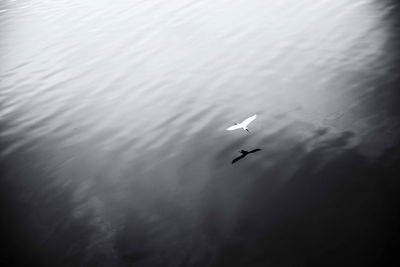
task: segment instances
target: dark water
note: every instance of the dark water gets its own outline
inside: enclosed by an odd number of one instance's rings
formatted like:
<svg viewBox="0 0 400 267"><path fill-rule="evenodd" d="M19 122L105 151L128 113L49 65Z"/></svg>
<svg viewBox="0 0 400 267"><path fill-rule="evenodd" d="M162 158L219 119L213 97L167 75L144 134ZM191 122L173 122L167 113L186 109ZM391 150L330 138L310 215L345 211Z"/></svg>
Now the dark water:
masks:
<svg viewBox="0 0 400 267"><path fill-rule="evenodd" d="M400 137L400 33L399 6L395 1L359 0L313 1L309 0L191 1L93 1L3 0L0 4L0 183L2 262L4 266L398 266L396 245L399 241ZM250 133L239 131L227 132L225 128L254 114L259 116L250 126ZM262 149L231 165L232 160L240 155L239 150Z"/></svg>

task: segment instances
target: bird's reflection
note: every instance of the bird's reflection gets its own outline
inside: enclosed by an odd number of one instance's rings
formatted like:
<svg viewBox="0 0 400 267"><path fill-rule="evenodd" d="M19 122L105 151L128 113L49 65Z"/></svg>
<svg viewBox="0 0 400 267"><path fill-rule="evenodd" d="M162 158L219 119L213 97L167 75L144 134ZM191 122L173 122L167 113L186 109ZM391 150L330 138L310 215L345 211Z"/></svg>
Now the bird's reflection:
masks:
<svg viewBox="0 0 400 267"><path fill-rule="evenodd" d="M232 160L232 164L233 164L238 161L242 159L248 155L248 154L257 152L261 150L262 149L255 149L250 151L242 150L238 151L243 155L241 155Z"/></svg>

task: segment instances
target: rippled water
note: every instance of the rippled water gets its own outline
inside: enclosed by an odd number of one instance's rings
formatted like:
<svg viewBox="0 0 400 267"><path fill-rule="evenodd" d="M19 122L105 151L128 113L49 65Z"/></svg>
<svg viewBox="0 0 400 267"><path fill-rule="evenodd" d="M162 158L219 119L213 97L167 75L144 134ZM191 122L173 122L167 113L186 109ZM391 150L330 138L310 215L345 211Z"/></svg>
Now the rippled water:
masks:
<svg viewBox="0 0 400 267"><path fill-rule="evenodd" d="M398 5L395 1L359 0L313 1L309 0L191 1L93 1L3 0L0 5L0 149L2 228L3 262L11 266L385 266L397 253L395 246L399 240L399 145L400 123L399 94L400 71ZM250 133L242 131L226 132L225 128L254 114L259 116L250 126ZM262 149L232 164L241 150Z"/></svg>

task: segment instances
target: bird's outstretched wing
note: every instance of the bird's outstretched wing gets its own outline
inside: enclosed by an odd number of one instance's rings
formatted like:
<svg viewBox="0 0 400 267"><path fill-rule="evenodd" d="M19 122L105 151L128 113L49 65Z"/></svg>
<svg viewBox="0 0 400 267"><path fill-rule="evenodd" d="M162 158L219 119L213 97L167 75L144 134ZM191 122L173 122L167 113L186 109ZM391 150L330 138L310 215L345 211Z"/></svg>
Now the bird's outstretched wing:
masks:
<svg viewBox="0 0 400 267"><path fill-rule="evenodd" d="M256 119L256 114L244 120L241 124L244 124L242 125L246 126L252 122L252 121Z"/></svg>
<svg viewBox="0 0 400 267"><path fill-rule="evenodd" d="M252 153L257 152L262 150L260 149L255 149L250 151L248 152L250 153Z"/></svg>
<svg viewBox="0 0 400 267"><path fill-rule="evenodd" d="M226 129L227 130L229 131L238 129L242 128L242 126L238 124L237 124L235 125L234 125Z"/></svg>
<svg viewBox="0 0 400 267"><path fill-rule="evenodd" d="M235 159L232 160L232 164L233 164L246 156L246 154L244 154L240 156L235 158Z"/></svg>

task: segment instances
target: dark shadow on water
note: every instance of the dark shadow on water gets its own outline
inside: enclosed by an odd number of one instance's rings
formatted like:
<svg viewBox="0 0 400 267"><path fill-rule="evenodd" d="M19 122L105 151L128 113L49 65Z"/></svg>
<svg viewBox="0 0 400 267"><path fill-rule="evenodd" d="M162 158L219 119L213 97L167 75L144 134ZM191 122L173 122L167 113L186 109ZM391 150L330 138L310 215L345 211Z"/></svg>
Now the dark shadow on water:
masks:
<svg viewBox="0 0 400 267"><path fill-rule="evenodd" d="M39 155L34 153L25 153L16 152L5 158L0 158L0 207L2 211L0 223L1 223L0 233L2 237L1 245L2 249L2 256L0 260L1 266L105 266L116 260L110 253L104 250L100 251L92 239L100 234L97 226L88 222L93 222L94 214L92 209L87 209L78 216L75 212L87 204L87 198L78 201L74 201L74 193L77 188L75 183L66 180L62 181L54 172L30 164ZM5 144L0 139L0 146Z"/></svg>
<svg viewBox="0 0 400 267"><path fill-rule="evenodd" d="M244 158L249 154L254 153L262 150L260 149L255 149L250 151L242 150L239 151L242 155L232 160L232 164L233 164L240 160Z"/></svg>
<svg viewBox="0 0 400 267"><path fill-rule="evenodd" d="M204 199L204 230L209 239L216 247L214 266L396 266L399 262L396 256L395 245L399 240L398 226L400 219L398 213L400 201L398 195L400 171L400 144L395 145L376 159L372 160L364 156L356 146L348 146L354 136L348 131L319 143L310 149L307 143L286 142L288 149L283 144L272 159L269 149L260 160L251 164L252 174L239 170L228 177L217 174L207 187ZM268 168L257 167L263 161L273 161ZM315 133L315 138L320 137L322 133ZM288 172L291 167L294 171Z"/></svg>

